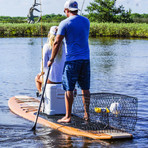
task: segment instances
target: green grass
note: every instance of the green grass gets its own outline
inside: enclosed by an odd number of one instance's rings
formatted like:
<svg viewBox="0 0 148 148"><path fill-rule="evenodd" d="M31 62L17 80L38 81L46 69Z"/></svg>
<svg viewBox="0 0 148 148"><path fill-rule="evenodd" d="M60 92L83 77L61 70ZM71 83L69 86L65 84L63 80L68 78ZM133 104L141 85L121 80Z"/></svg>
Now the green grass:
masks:
<svg viewBox="0 0 148 148"><path fill-rule="evenodd" d="M144 38L142 37L148 38L148 24L144 23L123 23L117 24L119 23L91 23L90 28L90 37L108 36L119 37L139 37ZM28 37L41 36L41 23L32 24L24 23L19 23L21 24L15 23L4 23L6 24L0 23L0 37ZM42 23L43 36L47 36L49 30L51 26L56 25L58 25L58 23Z"/></svg>
<svg viewBox="0 0 148 148"><path fill-rule="evenodd" d="M41 36L41 24L39 23L34 24L22 23L18 24L17 22L16 24L14 23L10 24L12 23L6 23L4 24L0 23L0 37L26 37ZM43 36L47 36L47 34L49 31L50 27L54 25L58 25L58 23L43 23L42 26Z"/></svg>
<svg viewBox="0 0 148 148"><path fill-rule="evenodd" d="M146 37L147 39L148 35L148 24L144 23L140 24L141 23L119 23L121 24L115 23L91 23L90 28L90 36L94 37L101 36L105 36L122 37Z"/></svg>

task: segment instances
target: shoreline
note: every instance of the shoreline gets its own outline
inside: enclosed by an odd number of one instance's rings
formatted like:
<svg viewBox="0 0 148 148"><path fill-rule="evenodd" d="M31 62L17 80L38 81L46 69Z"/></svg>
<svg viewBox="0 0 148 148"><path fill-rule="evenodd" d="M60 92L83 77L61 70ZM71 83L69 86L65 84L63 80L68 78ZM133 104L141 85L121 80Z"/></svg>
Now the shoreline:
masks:
<svg viewBox="0 0 148 148"><path fill-rule="evenodd" d="M142 38L148 38L148 24L144 23L90 23L90 37L122 37ZM22 23L0 23L0 38L13 37L42 37L40 36L46 37L51 26L56 25L60 24L58 23L42 23L43 36L42 34L41 36L41 24L39 23L34 24Z"/></svg>

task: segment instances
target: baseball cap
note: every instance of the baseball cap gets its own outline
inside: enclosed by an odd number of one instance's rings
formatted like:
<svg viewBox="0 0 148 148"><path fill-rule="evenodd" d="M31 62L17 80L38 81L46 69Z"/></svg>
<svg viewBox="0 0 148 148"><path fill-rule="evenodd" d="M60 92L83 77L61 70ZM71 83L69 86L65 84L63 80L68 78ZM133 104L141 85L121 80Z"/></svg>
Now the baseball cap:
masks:
<svg viewBox="0 0 148 148"><path fill-rule="evenodd" d="M79 10L78 7L78 3L74 0L67 0L64 5L64 9L69 9L70 11L74 11Z"/></svg>

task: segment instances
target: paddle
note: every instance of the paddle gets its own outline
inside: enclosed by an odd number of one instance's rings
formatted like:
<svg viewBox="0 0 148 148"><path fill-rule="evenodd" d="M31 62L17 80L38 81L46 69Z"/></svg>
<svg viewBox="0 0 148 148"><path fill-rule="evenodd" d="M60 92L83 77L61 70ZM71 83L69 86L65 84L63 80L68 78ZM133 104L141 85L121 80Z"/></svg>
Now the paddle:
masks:
<svg viewBox="0 0 148 148"><path fill-rule="evenodd" d="M38 110L36 117L36 118L33 128L30 130L35 131L38 118L41 106L42 102L44 98L44 95L45 91L48 78L50 70L50 65L48 71L46 78L45 85L44 83L43 91L40 102Z"/></svg>

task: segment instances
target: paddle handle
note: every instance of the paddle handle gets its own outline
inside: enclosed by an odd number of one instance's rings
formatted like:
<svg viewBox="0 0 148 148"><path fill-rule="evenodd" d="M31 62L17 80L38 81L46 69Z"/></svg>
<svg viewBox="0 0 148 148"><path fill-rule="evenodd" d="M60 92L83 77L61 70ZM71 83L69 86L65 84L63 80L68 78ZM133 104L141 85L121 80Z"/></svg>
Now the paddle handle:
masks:
<svg viewBox="0 0 148 148"><path fill-rule="evenodd" d="M50 65L48 68L47 76L46 77L45 84L43 88L43 92L41 98L38 110L36 117L36 119L33 127L32 130L35 130L36 128L36 126L39 114L40 110L44 97L44 95L45 91L48 78L50 70Z"/></svg>

